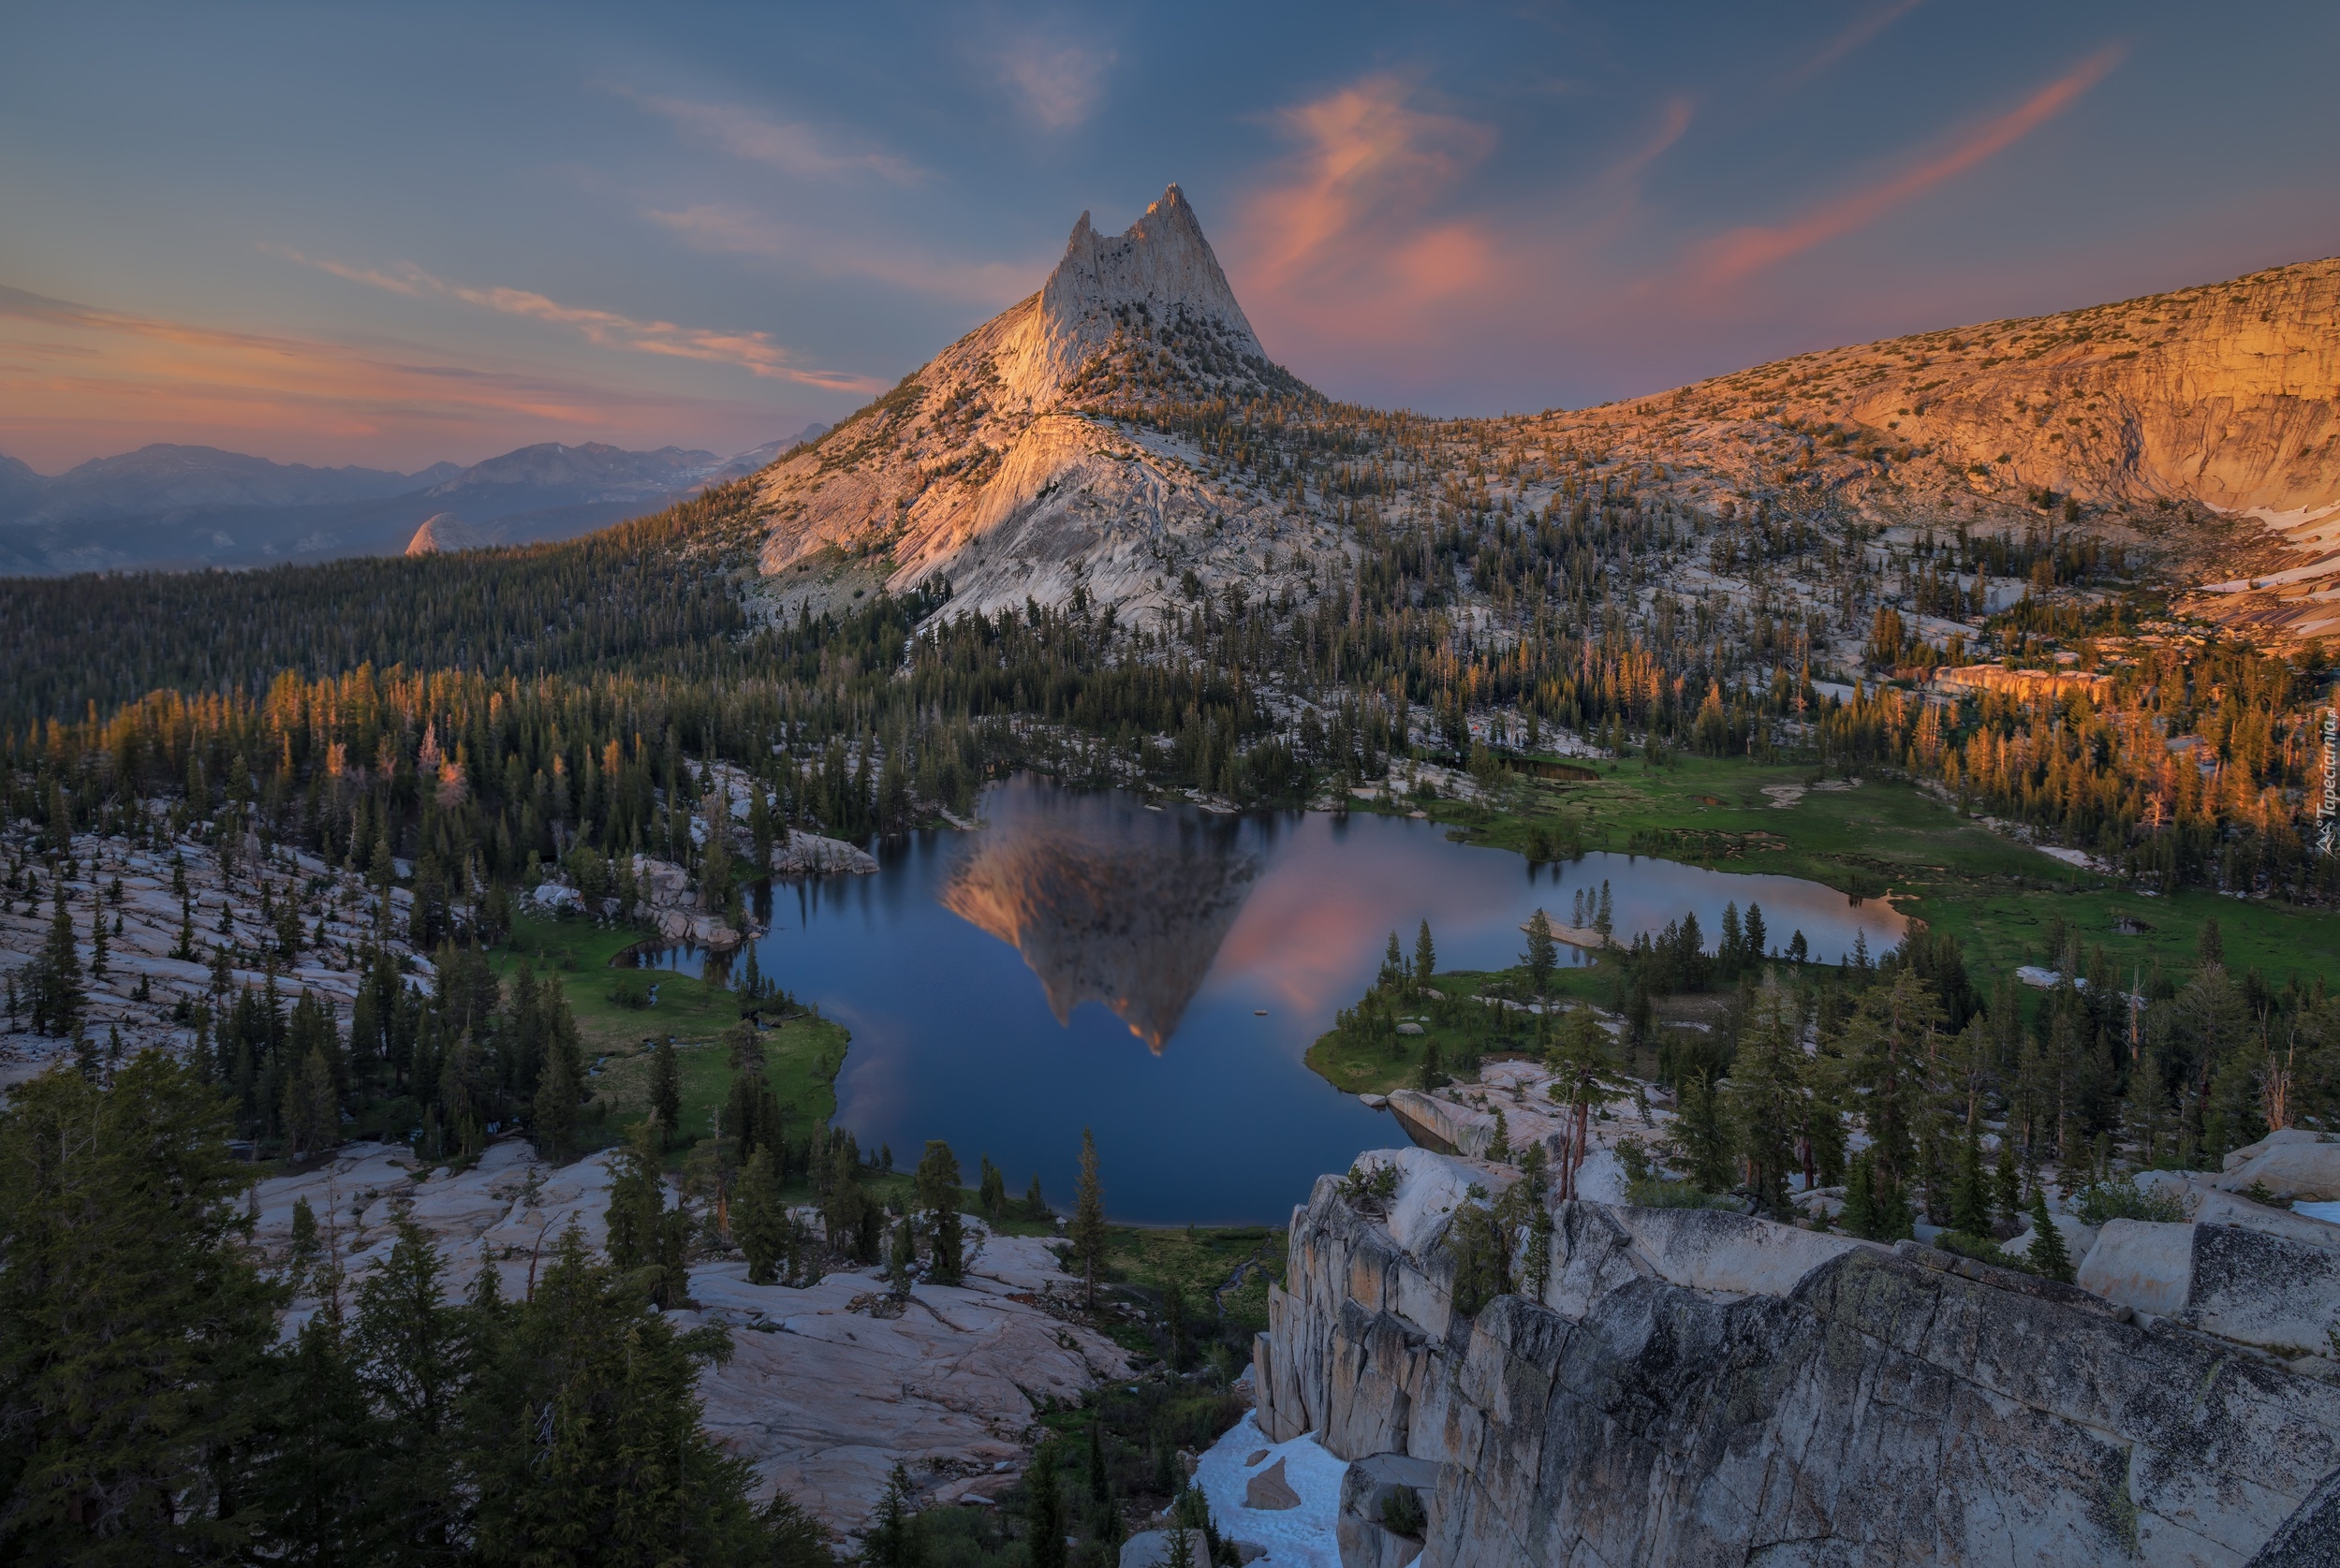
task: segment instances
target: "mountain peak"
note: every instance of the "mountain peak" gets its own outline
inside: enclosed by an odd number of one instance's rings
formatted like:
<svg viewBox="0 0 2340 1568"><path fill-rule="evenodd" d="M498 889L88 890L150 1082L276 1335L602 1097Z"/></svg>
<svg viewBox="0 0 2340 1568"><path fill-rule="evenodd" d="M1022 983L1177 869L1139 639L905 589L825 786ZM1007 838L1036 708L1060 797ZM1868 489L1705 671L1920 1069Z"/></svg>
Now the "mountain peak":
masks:
<svg viewBox="0 0 2340 1568"><path fill-rule="evenodd" d="M1207 330L1238 359L1265 357L1190 204L1174 183L1128 228L1117 235L1101 234L1084 211L1071 231L1065 254L1039 293L1037 314L1000 368L1008 385L1039 407L1047 406L1082 366L1111 342L1116 330L1184 322Z"/></svg>

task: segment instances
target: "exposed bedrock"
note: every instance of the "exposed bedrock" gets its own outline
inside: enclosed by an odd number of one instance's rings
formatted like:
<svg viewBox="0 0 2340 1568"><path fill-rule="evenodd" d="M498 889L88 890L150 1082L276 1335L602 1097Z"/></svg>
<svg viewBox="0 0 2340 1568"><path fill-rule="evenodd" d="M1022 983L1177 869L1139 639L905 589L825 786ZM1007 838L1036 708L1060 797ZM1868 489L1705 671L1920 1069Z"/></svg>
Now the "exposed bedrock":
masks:
<svg viewBox="0 0 2340 1568"><path fill-rule="evenodd" d="M1331 1452L1355 1462L1394 1453L1435 1464L1421 1565L1548 1564L2246 1564L2283 1530L2318 1541L2319 1487L2340 1466L2340 1391L2259 1353L2068 1291L2009 1288L1852 1240L1710 1210L1651 1210L1579 1202L1555 1205L1550 1282L1538 1299L1499 1296L1472 1317L1457 1312L1447 1229L1471 1181L1499 1192L1511 1173L1476 1162L1411 1149L1366 1158L1398 1165L1403 1180L1385 1210L1345 1198L1328 1177L1292 1221L1289 1273L1256 1346L1260 1427L1277 1442L1311 1429ZM1391 1546L1352 1527L1360 1564Z"/></svg>

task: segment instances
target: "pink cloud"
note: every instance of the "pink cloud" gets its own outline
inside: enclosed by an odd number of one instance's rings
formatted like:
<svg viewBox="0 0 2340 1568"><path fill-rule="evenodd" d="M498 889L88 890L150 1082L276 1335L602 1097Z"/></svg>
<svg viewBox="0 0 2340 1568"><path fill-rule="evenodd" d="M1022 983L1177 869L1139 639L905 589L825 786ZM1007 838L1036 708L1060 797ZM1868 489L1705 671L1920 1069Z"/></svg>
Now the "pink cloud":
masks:
<svg viewBox="0 0 2340 1568"><path fill-rule="evenodd" d="M1781 226L1743 227L1706 243L1694 260L1692 271L1698 282L1710 288L1729 284L1796 255L1864 227L1894 209L2006 150L2068 109L2115 67L2126 51L2117 45L2097 51L2014 108L1973 128L1944 150L1894 175L1819 205Z"/></svg>
<svg viewBox="0 0 2340 1568"><path fill-rule="evenodd" d="M802 178L849 182L866 176L905 186L921 183L930 178L928 171L909 160L883 150L865 147L802 123L775 121L739 106L641 95L621 86L611 89L645 110L666 118L688 137L748 161L758 162Z"/></svg>
<svg viewBox="0 0 2340 1568"><path fill-rule="evenodd" d="M629 445L764 440L790 417L742 401L638 393L542 374L460 362L411 345L360 344L296 334L237 330L82 304L0 286L0 448L52 471L84 459L160 440L219 444L295 461L413 465L448 457L470 461L532 440L608 439Z"/></svg>
<svg viewBox="0 0 2340 1568"><path fill-rule="evenodd" d="M1891 24L1921 5L1923 0L1891 0L1866 12L1839 32L1820 51L1788 77L1782 85L1790 89L1813 81L1884 32Z"/></svg>
<svg viewBox="0 0 2340 1568"><path fill-rule="evenodd" d="M840 244L831 232L804 230L732 206L703 204L674 211L645 209L641 215L703 251L755 256L804 267L824 275L873 278L919 293L999 308L1031 291L1037 279L1045 277L1051 260L1038 255L1022 263L967 262L926 256L901 250Z"/></svg>
<svg viewBox="0 0 2340 1568"><path fill-rule="evenodd" d="M890 384L878 378L807 366L795 354L763 331L695 328L657 319L640 319L596 308L565 304L535 291L503 286L479 287L441 280L411 263L396 263L389 271L316 260L282 247L263 246L271 252L339 276L408 297L441 296L502 314L573 329L596 345L645 354L730 366L762 378L776 379L830 391L876 393Z"/></svg>

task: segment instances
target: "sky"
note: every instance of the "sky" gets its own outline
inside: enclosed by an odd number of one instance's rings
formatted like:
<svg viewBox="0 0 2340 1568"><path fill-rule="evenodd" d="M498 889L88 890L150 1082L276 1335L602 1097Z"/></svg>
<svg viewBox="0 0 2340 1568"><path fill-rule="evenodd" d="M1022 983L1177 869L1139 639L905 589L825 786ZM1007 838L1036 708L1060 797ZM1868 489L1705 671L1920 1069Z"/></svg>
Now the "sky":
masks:
<svg viewBox="0 0 2340 1568"><path fill-rule="evenodd" d="M159 440L219 446L287 462L413 469L548 440L739 451L848 411L1043 281L1080 212L1118 230L1174 180L1192 201L1268 353L1331 396L1438 414L1497 414L1632 397L1811 348L2113 300L2340 253L2340 180L2328 107L2340 6L1878 0L1787 5L890 6L11 5L0 56L0 451L46 473Z"/></svg>

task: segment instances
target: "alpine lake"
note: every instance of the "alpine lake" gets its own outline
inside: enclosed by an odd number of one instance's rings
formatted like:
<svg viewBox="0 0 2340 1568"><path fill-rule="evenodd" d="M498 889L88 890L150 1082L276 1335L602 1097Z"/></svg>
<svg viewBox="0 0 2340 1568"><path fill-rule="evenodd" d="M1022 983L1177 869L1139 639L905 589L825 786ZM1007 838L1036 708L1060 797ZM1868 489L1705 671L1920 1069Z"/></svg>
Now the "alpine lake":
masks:
<svg viewBox="0 0 2340 1568"><path fill-rule="evenodd" d="M1280 1224L1322 1172L1346 1170L1359 1152L1406 1141L1397 1122L1311 1072L1302 1054L1373 982L1392 931L1409 956L1420 922L1430 922L1442 970L1495 970L1520 961L1525 923L1539 906L1559 925L1608 884L1619 942L1695 913L1711 946L1727 903L1759 904L1774 948L1801 931L1816 961L1837 962L1863 935L1872 953L1896 944L1906 922L1889 906L1795 878L1724 872L1604 851L1532 868L1516 853L1454 843L1437 823L1397 815L1287 812L1229 813L1120 792L1083 792L1021 776L987 789L977 831L923 830L873 843L876 873L776 884L758 891L757 960L763 974L852 1033L837 1084L838 1123L906 1166L929 1138L947 1139L969 1174L988 1155L1019 1195L1035 1173L1060 1211L1071 1200L1082 1129L1095 1133L1108 1207L1115 1221L1140 1224ZM640 952L637 962L698 975L709 960L693 949ZM1591 960L1563 945L1563 965Z"/></svg>

